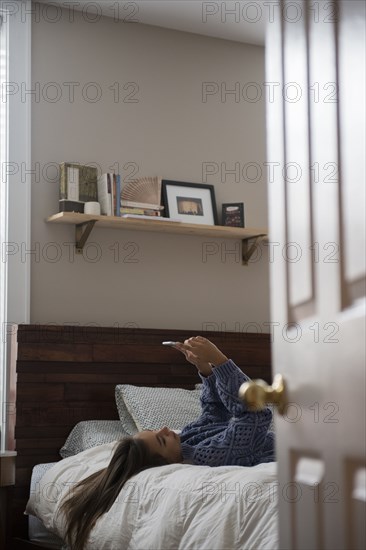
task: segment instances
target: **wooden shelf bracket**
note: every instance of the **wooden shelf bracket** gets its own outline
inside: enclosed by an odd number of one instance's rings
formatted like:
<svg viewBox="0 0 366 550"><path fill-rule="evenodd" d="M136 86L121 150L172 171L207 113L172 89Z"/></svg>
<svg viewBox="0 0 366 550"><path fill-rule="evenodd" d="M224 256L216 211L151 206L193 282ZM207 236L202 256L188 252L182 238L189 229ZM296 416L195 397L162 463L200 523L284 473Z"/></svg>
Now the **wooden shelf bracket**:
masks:
<svg viewBox="0 0 366 550"><path fill-rule="evenodd" d="M83 254L83 249L85 245L96 222L96 220L92 220L75 225L75 246L77 254Z"/></svg>
<svg viewBox="0 0 366 550"><path fill-rule="evenodd" d="M260 241L268 235L264 234L261 234L250 238L242 240L242 264L246 266L248 266L249 261L252 256L259 245Z"/></svg>

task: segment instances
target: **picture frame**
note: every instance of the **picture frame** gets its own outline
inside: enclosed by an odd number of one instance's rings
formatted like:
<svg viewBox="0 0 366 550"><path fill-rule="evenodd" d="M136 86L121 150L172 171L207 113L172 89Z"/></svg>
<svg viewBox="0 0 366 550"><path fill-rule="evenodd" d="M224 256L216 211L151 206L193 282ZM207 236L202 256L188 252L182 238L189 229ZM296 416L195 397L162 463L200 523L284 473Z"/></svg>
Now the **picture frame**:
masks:
<svg viewBox="0 0 366 550"><path fill-rule="evenodd" d="M218 221L214 185L193 183L170 180L162 180L162 199L164 207L164 216L170 218L177 219L183 222L193 224L214 225L218 225Z"/></svg>
<svg viewBox="0 0 366 550"><path fill-rule="evenodd" d="M222 206L222 225L225 226L236 227L240 227L245 228L244 207L244 203L223 203Z"/></svg>

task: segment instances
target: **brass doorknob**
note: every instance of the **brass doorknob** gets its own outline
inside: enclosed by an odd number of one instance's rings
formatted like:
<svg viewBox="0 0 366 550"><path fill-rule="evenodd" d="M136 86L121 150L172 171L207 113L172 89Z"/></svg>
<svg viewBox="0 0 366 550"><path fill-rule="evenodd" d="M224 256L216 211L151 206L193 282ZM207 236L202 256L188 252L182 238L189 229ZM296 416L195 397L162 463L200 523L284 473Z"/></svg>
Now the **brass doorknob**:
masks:
<svg viewBox="0 0 366 550"><path fill-rule="evenodd" d="M285 381L280 373L274 376L273 385L269 385L264 381L259 379L243 383L239 389L239 397L250 411L258 411L263 409L266 403L271 403L277 406L279 414L283 415L287 404L286 389Z"/></svg>

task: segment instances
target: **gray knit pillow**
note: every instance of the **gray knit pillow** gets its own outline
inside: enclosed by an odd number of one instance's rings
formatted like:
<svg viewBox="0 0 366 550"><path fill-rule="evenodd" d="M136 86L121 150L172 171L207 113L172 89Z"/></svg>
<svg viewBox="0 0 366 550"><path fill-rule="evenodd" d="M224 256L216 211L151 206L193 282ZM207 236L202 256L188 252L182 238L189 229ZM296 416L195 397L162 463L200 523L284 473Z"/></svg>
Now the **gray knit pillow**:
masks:
<svg viewBox="0 0 366 550"><path fill-rule="evenodd" d="M129 435L123 428L119 420L114 421L103 420L99 421L84 421L80 422L73 428L60 451L61 458L66 458L72 456L90 448L120 439Z"/></svg>
<svg viewBox="0 0 366 550"><path fill-rule="evenodd" d="M127 385L118 385L116 388L116 398L118 411L122 422L121 413L124 414L124 408L120 412L119 403L123 402L128 411L132 417L139 431L159 429L166 426L174 430L182 430L185 426L199 417L201 413L200 396L200 390L189 390L178 388L142 387Z"/></svg>
<svg viewBox="0 0 366 550"><path fill-rule="evenodd" d="M135 422L130 413L127 407L122 394L118 388L123 386L116 386L115 391L115 399L120 420L121 424L123 428L129 435L133 435L138 432L138 429Z"/></svg>

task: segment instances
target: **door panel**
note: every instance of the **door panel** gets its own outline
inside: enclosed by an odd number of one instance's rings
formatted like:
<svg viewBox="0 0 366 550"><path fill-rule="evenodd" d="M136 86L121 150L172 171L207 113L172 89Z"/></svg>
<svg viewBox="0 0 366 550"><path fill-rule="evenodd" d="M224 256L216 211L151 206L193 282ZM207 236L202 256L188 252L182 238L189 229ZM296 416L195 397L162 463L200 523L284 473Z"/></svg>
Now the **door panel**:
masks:
<svg viewBox="0 0 366 550"><path fill-rule="evenodd" d="M346 306L364 294L363 282L366 250L363 244L366 231L364 212L366 202L365 189L365 163L360 163L357 159L362 159L366 150L365 129L365 85L366 71L364 55L365 41L365 2L340 2L340 16L338 41L339 53L338 59L340 107L339 114L342 181L342 200L344 217L348 222L342 226L344 237L344 273L346 288ZM342 17L345 10L350 13L348 17Z"/></svg>
<svg viewBox="0 0 366 550"><path fill-rule="evenodd" d="M306 38L306 21L303 17L297 26L288 21L284 21L284 37L283 66L285 83L284 90L285 103L284 108L285 132L285 159L286 197L287 243L285 254L288 269L289 291L289 305L293 308L313 300L313 277L311 255L312 228L309 161L309 126L308 95L305 91L308 87L307 45ZM294 312L290 312L291 318L296 319Z"/></svg>
<svg viewBox="0 0 366 550"><path fill-rule="evenodd" d="M315 169L312 184L314 196L313 204L315 229L314 233L315 239L323 253L322 260L316 267L317 286L319 293L317 297L319 315L327 315L330 321L334 321L334 316L341 308L341 302L340 271L341 267L340 244L339 170L338 147L338 96L333 94L337 87L337 68L336 23L333 16L330 22L322 24L321 20L310 17L308 30L309 66L309 76L311 85L319 89L319 93L310 99L310 141L312 164Z"/></svg>
<svg viewBox="0 0 366 550"><path fill-rule="evenodd" d="M294 520L293 539L293 548L298 547L300 543L308 548L321 548L323 545L323 499L319 496L324 494L324 461L318 456L302 456L297 453L292 453L293 461L293 467L292 472L294 492L293 516ZM303 518L304 510L307 510L307 520L305 523Z"/></svg>

